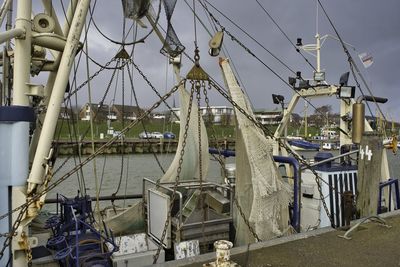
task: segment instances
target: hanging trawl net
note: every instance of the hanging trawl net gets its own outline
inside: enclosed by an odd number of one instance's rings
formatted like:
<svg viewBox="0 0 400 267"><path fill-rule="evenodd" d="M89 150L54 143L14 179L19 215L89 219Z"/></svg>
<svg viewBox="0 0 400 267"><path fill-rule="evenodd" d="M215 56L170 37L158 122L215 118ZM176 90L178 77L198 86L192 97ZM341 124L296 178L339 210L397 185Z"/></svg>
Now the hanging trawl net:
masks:
<svg viewBox="0 0 400 267"><path fill-rule="evenodd" d="M161 50L162 54L166 55L166 54L172 57L176 57L177 56L183 52L185 48L179 40L171 23L171 20L174 9L176 4L176 0L163 0L164 5L167 19L168 26L167 27L167 32L163 46Z"/></svg>
<svg viewBox="0 0 400 267"><path fill-rule="evenodd" d="M248 225L244 220L236 208L234 215L234 224L236 228L236 236L235 241L236 245L245 245L256 241L249 228L251 227L261 240L267 240L283 234L288 229L289 214L288 207L290 199L290 189L288 184L284 183L281 178L273 159L272 151L273 145L273 140L266 138L261 129L258 128L241 112L235 107L237 133L236 142L236 196L240 207L243 212L244 217L248 219ZM228 60L224 60L220 63L224 71L225 81L233 101L252 117L254 117L250 103L237 83L237 81L230 68Z"/></svg>
<svg viewBox="0 0 400 267"><path fill-rule="evenodd" d="M150 0L122 0L123 9L125 18L128 18L136 20L137 19L141 19L147 12L149 8L150 4Z"/></svg>

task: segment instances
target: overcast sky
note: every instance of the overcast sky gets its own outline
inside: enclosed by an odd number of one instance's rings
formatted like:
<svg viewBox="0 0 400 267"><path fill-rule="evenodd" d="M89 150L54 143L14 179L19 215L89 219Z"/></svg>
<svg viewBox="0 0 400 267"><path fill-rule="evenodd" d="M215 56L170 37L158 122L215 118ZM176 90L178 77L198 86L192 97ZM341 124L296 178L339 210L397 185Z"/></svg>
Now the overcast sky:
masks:
<svg viewBox="0 0 400 267"><path fill-rule="evenodd" d="M344 41L354 46L356 50L349 50L375 95L389 98L389 102L382 107L386 113L400 121L400 107L398 103L400 94L399 66L400 54L400 0L337 0L333 1L321 0L325 8ZM255 0L242 1L236 0L208 0L216 7L294 71L301 71L304 78L311 78L313 70L295 50L292 45L273 23L260 7ZM273 109L277 107L272 102L271 93L283 94L288 102L293 93L280 79L225 34L224 44L239 74L239 78L255 108ZM303 37L303 44L315 43L316 26L321 35L330 34L336 36L320 7L317 14L317 0L258 0L295 44L297 37ZM166 58L159 53L162 45L156 35L152 34L145 43L136 45L134 59L159 92L163 93L174 84L172 69L167 63ZM94 20L104 34L116 40L121 40L122 32L122 6L120 1L99 1L95 7ZM332 39L327 39L322 49L321 68L326 71L326 81L331 84L337 84L341 74L349 70L347 58L339 42ZM294 74L285 67L210 6L210 10L223 26L245 45L261 60L285 80ZM189 55L193 57L194 30L193 15L184 0L178 0L172 20L175 30ZM89 33L89 52L95 60L103 64L113 57L120 47L104 39L93 27ZM204 69L222 84L222 76L218 66L218 59L210 57L207 52L209 36L198 21L197 26L197 38L200 49L200 62ZM157 100L156 96L135 71L134 76L134 84L141 106L148 107ZM95 96L93 102L100 101L111 78L112 71L104 71L91 83ZM122 72L117 72L113 79L111 88L106 98L106 104L113 102L121 104ZM373 56L374 64L367 69L363 67L356 54L368 51ZM208 29L213 30L202 7L197 3L196 8L197 13ZM133 103L129 79L125 74L125 103ZM313 105L331 104L337 112L338 103L336 99L327 100L319 99L312 101ZM229 105L226 101L215 93L210 92L212 105ZM193 64L184 56L182 74L184 76ZM85 87L77 100L81 104L85 102L87 90ZM85 73L81 68L78 84L86 80ZM313 56L303 53L314 66L316 61ZM97 71L99 67L90 63L90 73ZM139 37L145 35L149 29L139 29ZM160 24L166 28L164 11ZM158 9L158 1L153 1L154 8ZM128 19L126 29L130 27L132 22ZM126 50L130 53L133 46L127 46ZM352 78L349 83L355 85ZM299 113L303 108L297 108ZM187 1L192 6L192 1ZM172 100L167 101L172 105ZM363 90L368 94L364 86ZM374 113L376 108L372 107Z"/></svg>

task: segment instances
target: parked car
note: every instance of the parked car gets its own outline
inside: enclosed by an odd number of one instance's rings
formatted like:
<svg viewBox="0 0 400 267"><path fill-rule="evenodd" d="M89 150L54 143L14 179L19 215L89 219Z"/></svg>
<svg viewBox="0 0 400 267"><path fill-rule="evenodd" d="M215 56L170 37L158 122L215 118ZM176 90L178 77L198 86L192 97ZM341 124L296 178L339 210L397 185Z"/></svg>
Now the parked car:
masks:
<svg viewBox="0 0 400 267"><path fill-rule="evenodd" d="M158 139L163 138L163 134L162 134L159 132L152 132L151 134L151 138L153 138Z"/></svg>
<svg viewBox="0 0 400 267"><path fill-rule="evenodd" d="M125 136L122 132L121 134L121 131L114 131L113 133L113 137L119 137L117 138L121 139L125 138Z"/></svg>
<svg viewBox="0 0 400 267"><path fill-rule="evenodd" d="M176 137L174 133L170 132L165 132L164 134L164 138L167 139L175 139Z"/></svg>
<svg viewBox="0 0 400 267"><path fill-rule="evenodd" d="M139 135L139 138L142 139L148 139L152 138L152 134L149 132L143 131L145 132L141 132Z"/></svg>

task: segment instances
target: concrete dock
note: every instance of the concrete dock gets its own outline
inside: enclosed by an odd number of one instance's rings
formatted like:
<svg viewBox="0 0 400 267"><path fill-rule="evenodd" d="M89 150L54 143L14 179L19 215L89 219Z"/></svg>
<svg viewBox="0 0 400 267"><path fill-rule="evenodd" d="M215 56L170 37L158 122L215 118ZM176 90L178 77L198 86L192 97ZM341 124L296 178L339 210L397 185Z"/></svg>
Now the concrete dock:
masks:
<svg viewBox="0 0 400 267"><path fill-rule="evenodd" d="M128 138L118 140L104 150L102 154L131 154L154 153L172 153L176 152L178 144L178 139L148 139ZM60 140L56 141L53 141L53 145L56 149L58 155L78 155L76 154L88 155L93 153L92 144L91 140L84 140L77 142L66 140ZM232 138L227 139L225 138L221 138L217 140L210 140L210 147L216 147L226 149L235 149L235 140ZM108 142L107 138L103 140L94 140L94 150L96 150Z"/></svg>
<svg viewBox="0 0 400 267"><path fill-rule="evenodd" d="M316 230L258 243L243 247L236 247L231 250L231 260L242 266L256 267L285 266L381 266L400 266L400 247L399 243L400 233L400 211L397 211L381 215L392 228L387 228L375 223L369 222L365 224L351 235L352 239L348 240L338 237L338 235L344 235L344 231L337 230L330 228L323 228ZM155 266L203 266L204 263L215 261L215 253L208 253L197 257L171 262Z"/></svg>

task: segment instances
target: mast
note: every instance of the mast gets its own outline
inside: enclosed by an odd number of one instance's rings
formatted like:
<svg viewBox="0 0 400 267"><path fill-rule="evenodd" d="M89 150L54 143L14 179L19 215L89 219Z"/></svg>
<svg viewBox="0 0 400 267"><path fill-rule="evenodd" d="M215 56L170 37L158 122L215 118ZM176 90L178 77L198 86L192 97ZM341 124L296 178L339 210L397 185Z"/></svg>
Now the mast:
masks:
<svg viewBox="0 0 400 267"><path fill-rule="evenodd" d="M0 136L1 155L0 170L1 179L0 188L1 214L5 214L11 210L24 204L43 190L40 186L45 182L45 171L58 118L61 104L64 96L74 58L79 45L79 41L89 6L91 0L72 0L70 5L71 17L64 30L68 35L66 42L60 36L64 35L56 18L48 18L55 15L50 0L42 0L43 4L48 15L41 14L48 23L55 23L54 27L46 28L48 24L37 24L32 18L32 1L20 0L17 3L17 11L15 27L0 34L0 40L5 41L15 38L15 44L13 66L13 80L12 105L8 107L1 107ZM10 250L6 250L4 255L1 259L0 265L5 266L11 256L13 266L25 266L32 247L38 240L33 237L29 237L28 225L36 215L44 196L29 207L28 212L19 218L18 229L13 229L12 225L16 221L18 214L13 214L8 221L0 220L0 233L10 233L15 230L17 235L13 237ZM33 44L50 49L55 58L54 63L50 66L51 70L46 87L30 84L31 65L35 64L31 57ZM26 188L29 166L29 129L34 117L30 96L42 98L42 106L47 107L46 114L41 132L36 130L36 136L40 136L28 181L28 188ZM44 34L39 30L41 26L44 30ZM32 141L33 148L37 142ZM5 15L2 10L0 16ZM32 29L35 24L35 33ZM2 242L5 237L0 237Z"/></svg>
<svg viewBox="0 0 400 267"><path fill-rule="evenodd" d="M308 116L307 112L308 106L307 101L305 101L305 108L304 115L305 129L304 136L305 134L305 139L307 139L308 135Z"/></svg>
<svg viewBox="0 0 400 267"><path fill-rule="evenodd" d="M60 61L60 65L58 71L50 98L48 107L40 136L35 157L33 161L32 168L28 181L28 187L27 192L29 196L36 192L37 187L43 183L43 178L45 174L46 159L49 155L51 147L52 139L54 135L62 101L68 81L73 62L77 49L78 49L79 41L86 17L90 2L90 0L80 0L77 6L73 18L65 47Z"/></svg>
<svg viewBox="0 0 400 267"><path fill-rule="evenodd" d="M2 160L0 166L2 182L0 189L1 212L6 212L25 203L26 202L25 191L26 178L28 175L28 156L27 152L29 147L29 129L30 123L33 119L33 113L28 95L30 88L31 35L32 24L31 19L32 5L31 1L18 0L16 20L14 29L10 29L2 33L3 41L8 41L14 37L15 49L13 69L13 93L11 106L5 106L1 107L3 121L0 122L0 129L2 153L1 154ZM10 250L6 250L4 255L1 260L0 265L5 266L10 257L12 257L12 266L22 266L26 265L25 254L18 241L25 240L27 241L25 229L20 228L17 236L13 238L12 247ZM1 232L11 232L11 225L16 221L17 213L9 217L9 221L3 219L0 223ZM8 91L2 93L10 97L9 92L9 85L3 88ZM8 18L8 24L11 17L9 13ZM8 48L6 44L5 52ZM6 58L6 53L2 54Z"/></svg>
<svg viewBox="0 0 400 267"><path fill-rule="evenodd" d="M11 50L10 49L10 40L7 40L3 49L3 70L2 85L0 89L1 90L0 99L0 106L6 105L10 105L10 97L11 93L10 80L10 58L7 51ZM8 0L3 3L1 10L0 25L2 24L5 15L7 15L6 26L5 28L7 32L11 29L12 19L12 1Z"/></svg>

